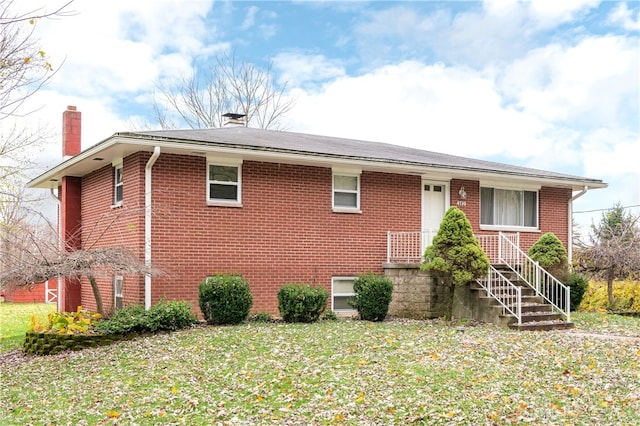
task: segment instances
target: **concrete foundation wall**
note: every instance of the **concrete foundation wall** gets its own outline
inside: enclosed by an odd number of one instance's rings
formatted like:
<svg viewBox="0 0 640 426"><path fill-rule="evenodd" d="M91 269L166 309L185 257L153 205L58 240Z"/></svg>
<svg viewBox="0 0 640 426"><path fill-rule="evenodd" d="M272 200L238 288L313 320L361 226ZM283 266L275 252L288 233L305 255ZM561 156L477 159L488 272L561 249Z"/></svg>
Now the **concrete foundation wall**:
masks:
<svg viewBox="0 0 640 426"><path fill-rule="evenodd" d="M447 315L447 301L450 296L450 291L447 286L440 285L436 279L420 269L420 264L383 264L384 274L393 281L394 289L388 315L405 318L422 319L443 317Z"/></svg>

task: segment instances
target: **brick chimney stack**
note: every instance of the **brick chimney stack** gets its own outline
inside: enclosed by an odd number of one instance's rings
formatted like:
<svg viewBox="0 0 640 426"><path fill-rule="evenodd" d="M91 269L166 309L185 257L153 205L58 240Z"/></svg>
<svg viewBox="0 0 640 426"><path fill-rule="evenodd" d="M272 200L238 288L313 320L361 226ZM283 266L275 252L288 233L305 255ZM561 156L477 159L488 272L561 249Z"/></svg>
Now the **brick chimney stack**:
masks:
<svg viewBox="0 0 640 426"><path fill-rule="evenodd" d="M63 126L62 149L62 154L64 159L77 155L81 152L81 112L77 111L75 106L68 106L66 111L63 112Z"/></svg>

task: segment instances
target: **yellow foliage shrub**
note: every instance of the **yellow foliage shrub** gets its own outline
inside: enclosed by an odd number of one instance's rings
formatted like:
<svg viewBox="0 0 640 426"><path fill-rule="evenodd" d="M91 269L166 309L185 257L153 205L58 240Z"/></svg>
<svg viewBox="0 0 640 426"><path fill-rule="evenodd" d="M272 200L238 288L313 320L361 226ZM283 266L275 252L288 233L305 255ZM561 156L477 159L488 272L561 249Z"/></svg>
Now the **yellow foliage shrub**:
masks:
<svg viewBox="0 0 640 426"><path fill-rule="evenodd" d="M613 310L640 312L640 281L624 280L626 281L615 281L613 285L613 295L615 300ZM608 308L607 287L607 283L599 281L590 281L578 310L587 311L603 311Z"/></svg>
<svg viewBox="0 0 640 426"><path fill-rule="evenodd" d="M64 334L87 333L91 333L93 328L93 322L101 318L100 314L96 313L89 313L79 305L76 312L55 312L49 313L46 324L39 323L36 318L32 316L29 331L39 333L46 332Z"/></svg>

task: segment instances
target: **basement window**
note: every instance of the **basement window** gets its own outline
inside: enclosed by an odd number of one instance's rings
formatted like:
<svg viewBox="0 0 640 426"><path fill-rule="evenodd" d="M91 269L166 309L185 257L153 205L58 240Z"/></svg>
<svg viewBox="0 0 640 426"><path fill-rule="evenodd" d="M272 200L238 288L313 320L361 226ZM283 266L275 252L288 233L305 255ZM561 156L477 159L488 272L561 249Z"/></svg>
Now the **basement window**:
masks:
<svg viewBox="0 0 640 426"><path fill-rule="evenodd" d="M357 311L348 303L355 295L353 287L356 277L332 277L332 309L334 312L349 313L354 313Z"/></svg>
<svg viewBox="0 0 640 426"><path fill-rule="evenodd" d="M114 310L118 310L124 308L123 297L123 276L114 276Z"/></svg>

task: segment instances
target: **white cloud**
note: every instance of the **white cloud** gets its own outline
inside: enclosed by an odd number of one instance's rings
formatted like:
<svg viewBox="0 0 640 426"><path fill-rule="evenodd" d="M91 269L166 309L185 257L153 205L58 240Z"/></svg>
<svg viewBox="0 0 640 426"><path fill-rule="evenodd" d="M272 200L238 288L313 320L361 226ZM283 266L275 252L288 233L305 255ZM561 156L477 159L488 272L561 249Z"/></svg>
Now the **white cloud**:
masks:
<svg viewBox="0 0 640 426"><path fill-rule="evenodd" d="M640 135L636 132L618 128L602 128L585 135L581 146L584 159L585 172L592 174L604 174L608 175L640 173L638 166L638 159L640 159Z"/></svg>
<svg viewBox="0 0 640 426"><path fill-rule="evenodd" d="M506 95L525 111L549 122L560 122L573 121L582 123L588 127L611 124L629 119L628 114L638 114L637 94L640 90L639 74L640 52L637 48L637 40L618 36L587 37L574 46L565 46L554 44L530 51L525 57L514 62L505 69L500 84Z"/></svg>
<svg viewBox="0 0 640 426"><path fill-rule="evenodd" d="M240 26L241 30L246 30L252 27L255 23L255 17L259 9L257 6L250 6L247 10L247 12L244 20Z"/></svg>
<svg viewBox="0 0 640 426"><path fill-rule="evenodd" d="M304 86L307 82L312 81L317 82L344 76L345 71L342 65L337 61L328 59L322 55L317 55L301 54L294 52L285 52L275 55L272 61L274 68L280 72L280 81L285 82L291 87Z"/></svg>
<svg viewBox="0 0 640 426"><path fill-rule="evenodd" d="M633 10L629 9L626 3L621 3L608 15L607 21L611 24L620 26L624 29L628 31L640 31L640 9L636 9L635 19L633 15Z"/></svg>
<svg viewBox="0 0 640 426"><path fill-rule="evenodd" d="M389 142L431 150L478 157L505 154L517 157L525 157L551 142L537 135L544 129L536 119L509 108L503 107L501 98L490 78L470 69L446 67L442 65L427 65L416 62L404 62L397 65L383 67L360 77L343 77L326 84L320 93L297 91L298 101L289 118L298 131Z"/></svg>
<svg viewBox="0 0 640 426"><path fill-rule="evenodd" d="M601 0L563 0L561 1L553 0L522 1L528 8L530 14L534 21L536 21L541 28L547 28L554 27L560 24L573 21L579 16L591 9L598 6Z"/></svg>

